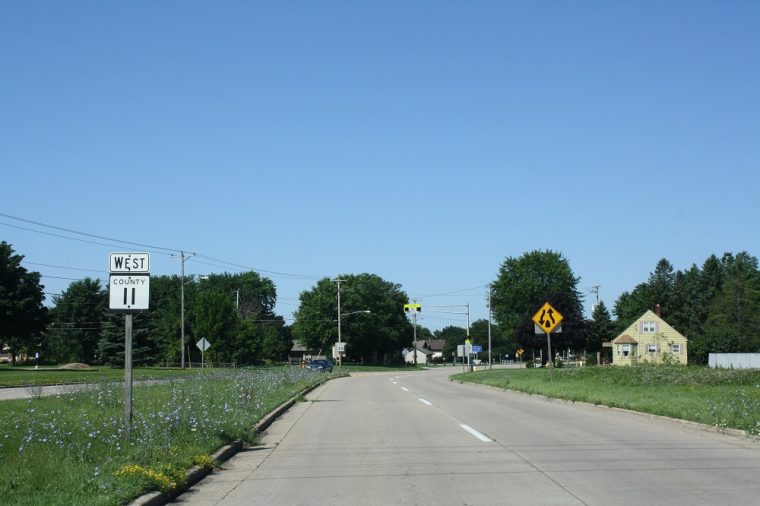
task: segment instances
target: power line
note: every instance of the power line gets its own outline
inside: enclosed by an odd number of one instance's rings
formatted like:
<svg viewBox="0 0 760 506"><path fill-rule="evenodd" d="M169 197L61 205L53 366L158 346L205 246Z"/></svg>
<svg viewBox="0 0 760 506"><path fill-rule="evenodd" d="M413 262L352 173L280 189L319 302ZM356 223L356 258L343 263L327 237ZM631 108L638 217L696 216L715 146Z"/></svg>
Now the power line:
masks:
<svg viewBox="0 0 760 506"><path fill-rule="evenodd" d="M172 248L168 248L121 240L75 230L51 225L36 221L18 217L3 213L0 212L0 216L35 225L84 236L102 240L110 241L153 249L174 252L179 252L180 250Z"/></svg>
<svg viewBox="0 0 760 506"><path fill-rule="evenodd" d="M207 260L214 262L236 267L247 270L255 271L288 278L293 279L316 280L321 279L325 276L317 276L301 274L297 274L274 271L259 268L236 263L216 258L201 254L196 255Z"/></svg>
<svg viewBox="0 0 760 506"><path fill-rule="evenodd" d="M75 241L85 243L115 248L122 248L122 246L115 244L110 244L82 239L77 238L54 233L37 230L30 228L14 225L2 222L0 224L5 226L36 233ZM156 251L151 251L151 253L161 254L166 255L170 255L167 253Z"/></svg>
<svg viewBox="0 0 760 506"><path fill-rule="evenodd" d="M461 293L475 290L483 288L488 286L488 283L483 285L479 285L475 287L464 289L458 290L442 293L427 295L425 295L414 297L420 299L429 298L443 296L452 295Z"/></svg>
<svg viewBox="0 0 760 506"><path fill-rule="evenodd" d="M87 272L108 273L108 271L71 267L41 263L30 262L23 259L22 263L29 265L41 266L48 267L80 271Z"/></svg>
<svg viewBox="0 0 760 506"><path fill-rule="evenodd" d="M0 212L0 216L43 227L102 240L149 249L151 253L170 255L183 252L183 250L174 248L169 248L122 240L79 231L72 229L61 227L19 217ZM282 272L263 269L245 265L191 252L184 251L184 253L199 257L226 266L233 266L245 270L255 271L273 276L278 276L292 279L315 280L321 279L323 276L317 276ZM71 237L0 222L0 224L14 228L75 241L110 247L120 248L123 246L112 244L108 244ZM220 265L210 265L214 267L227 268Z"/></svg>

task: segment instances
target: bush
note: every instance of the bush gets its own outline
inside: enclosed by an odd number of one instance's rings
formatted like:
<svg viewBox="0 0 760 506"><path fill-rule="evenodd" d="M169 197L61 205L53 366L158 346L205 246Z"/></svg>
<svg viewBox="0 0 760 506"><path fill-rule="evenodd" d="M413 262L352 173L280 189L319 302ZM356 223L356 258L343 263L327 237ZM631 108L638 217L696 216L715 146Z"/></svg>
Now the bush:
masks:
<svg viewBox="0 0 760 506"><path fill-rule="evenodd" d="M526 368L534 368L535 366L534 362L532 361L527 361L525 364Z"/></svg>

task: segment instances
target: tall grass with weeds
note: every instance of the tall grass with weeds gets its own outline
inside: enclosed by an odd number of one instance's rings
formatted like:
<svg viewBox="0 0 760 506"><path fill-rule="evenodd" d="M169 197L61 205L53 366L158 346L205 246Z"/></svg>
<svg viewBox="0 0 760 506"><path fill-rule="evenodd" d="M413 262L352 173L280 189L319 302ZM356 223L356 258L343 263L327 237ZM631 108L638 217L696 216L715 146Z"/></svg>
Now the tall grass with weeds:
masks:
<svg viewBox="0 0 760 506"><path fill-rule="evenodd" d="M548 371L544 369L522 370L495 370L456 375L454 379L479 383L573 401L578 401L623 408L697 422L721 428L741 429L754 436L760 435L760 370L709 369L705 367L643 364L631 367L586 367Z"/></svg>
<svg viewBox="0 0 760 506"><path fill-rule="evenodd" d="M320 381L323 375L300 368L279 368L275 369L238 369L204 372L191 381L179 380L134 388L133 421L130 437L126 442L123 420L123 386L106 381L56 397L34 397L21 401L4 401L0 413L0 486L3 504L122 504L145 491L171 489L184 480L185 469L198 462L209 462L202 458L230 441L241 438L253 442L252 425L275 407L305 388Z"/></svg>

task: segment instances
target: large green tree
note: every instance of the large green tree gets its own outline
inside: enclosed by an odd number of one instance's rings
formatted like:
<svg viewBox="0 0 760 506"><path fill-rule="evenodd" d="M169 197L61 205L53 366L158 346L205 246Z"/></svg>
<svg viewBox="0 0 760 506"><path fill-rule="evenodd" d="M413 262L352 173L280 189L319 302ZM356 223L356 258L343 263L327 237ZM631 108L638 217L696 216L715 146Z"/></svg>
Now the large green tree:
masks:
<svg viewBox="0 0 760 506"><path fill-rule="evenodd" d="M537 250L528 252L517 258L509 257L502 263L496 280L492 285L492 309L495 320L506 335L513 336L516 344L527 349L537 349L546 347L546 335L535 335L531 316L547 301L563 315L562 332L551 335L553 349L568 348L579 351L585 343L585 323L582 313L582 297L577 288L579 279L573 273L568 261L558 252Z"/></svg>
<svg viewBox="0 0 760 506"><path fill-rule="evenodd" d="M50 349L55 360L59 362L80 362L90 364L101 362L98 352L98 346L107 317L108 305L108 294L101 284L100 279L87 278L72 282L67 289L52 298L55 306L51 312L52 318L51 324L49 329Z"/></svg>
<svg viewBox="0 0 760 506"><path fill-rule="evenodd" d="M450 325L434 332L435 339L440 339L445 341L443 349L443 355L444 361L456 355L458 345L463 345L467 335L467 331L465 328L457 326Z"/></svg>
<svg viewBox="0 0 760 506"><path fill-rule="evenodd" d="M401 290L400 285L387 281L376 275L367 273L355 275L341 275L341 312L343 316L341 323L341 340L346 343L347 358L366 363L388 363L401 361L401 350L412 343L413 330L403 311L403 305L408 302L408 296ZM338 340L337 307L338 282L324 277L310 290L302 292L300 298L301 304L295 315L293 335L308 347L319 351L323 354L330 355L332 347ZM368 309L371 314L361 313Z"/></svg>
<svg viewBox="0 0 760 506"><path fill-rule="evenodd" d="M638 284L632 292L625 292L619 296L614 306L614 312L617 318L617 330L621 331L626 328L648 310L654 310L659 303L661 310L661 316L667 320L678 311L671 305L671 301L674 297L674 289L676 278L672 265L667 259L663 258L656 265L647 282Z"/></svg>
<svg viewBox="0 0 760 506"><path fill-rule="evenodd" d="M491 323L491 353L493 362L497 362L500 358L506 355L514 356L515 350L515 344L501 330L501 326ZM487 360L488 356L488 320L484 319L479 319L471 323L470 336L473 344L482 346L483 352L479 357L483 360Z"/></svg>
<svg viewBox="0 0 760 506"><path fill-rule="evenodd" d="M592 319L588 322L587 328L588 328L586 339L586 352L593 353L602 352L604 341L611 341L615 336L615 327L610 314L603 301L600 301L594 308L592 315Z"/></svg>
<svg viewBox="0 0 760 506"><path fill-rule="evenodd" d="M24 257L15 253L11 245L3 240L0 244L0 346L7 345L10 349L12 364L15 365L18 354L24 352L32 354L41 346L41 334L45 326L48 315L47 310L43 304L44 296L44 287L40 282L40 273L27 271L21 264Z"/></svg>
<svg viewBox="0 0 760 506"><path fill-rule="evenodd" d="M193 340L197 341L204 338L212 344L210 350L206 355L208 359L228 363L232 362L235 354L235 338L238 321L236 314L234 301L228 294L220 290L211 289L200 291L196 299L191 312L191 321ZM196 344L192 343L191 347L196 349Z"/></svg>
<svg viewBox="0 0 760 506"><path fill-rule="evenodd" d="M706 331L715 336L725 335L736 343L736 351L747 352L760 352L760 275L757 258L752 256L744 251L735 255L729 254L724 255L723 261L725 272L725 277L720 291L714 298L711 305Z"/></svg>

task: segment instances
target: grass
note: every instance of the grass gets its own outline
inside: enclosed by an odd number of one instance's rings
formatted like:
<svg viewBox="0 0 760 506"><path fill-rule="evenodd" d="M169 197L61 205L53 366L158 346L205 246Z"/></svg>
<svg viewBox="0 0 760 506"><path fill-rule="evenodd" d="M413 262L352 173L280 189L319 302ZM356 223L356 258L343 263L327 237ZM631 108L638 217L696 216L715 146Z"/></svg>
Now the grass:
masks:
<svg viewBox="0 0 760 506"><path fill-rule="evenodd" d="M760 435L760 370L725 370L700 367L642 365L634 367L589 367L573 369L556 369L552 371L545 369L502 369L453 375L452 379L483 384L556 398L610 406L697 422L717 427L741 429L752 435Z"/></svg>
<svg viewBox="0 0 760 506"><path fill-rule="evenodd" d="M25 367L0 367L0 387L13 387L89 383L108 381L124 381L124 370L107 367L98 367L76 370L66 370L55 368L41 368L37 370ZM136 381L154 379L165 379L192 375L200 373L202 369L140 368L134 368L132 378Z"/></svg>
<svg viewBox="0 0 760 506"><path fill-rule="evenodd" d="M267 369L200 370L196 381L170 381L134 388L132 437L126 440L123 422L123 386L106 380L66 395L3 402L0 412L0 487L3 503L27 505L89 504L100 505L123 504L146 491L172 488L184 479L184 470L195 464L210 465L208 454L237 438L252 442L256 439L251 427L268 412L305 388L323 380L325 375L299 368L275 368Z"/></svg>

